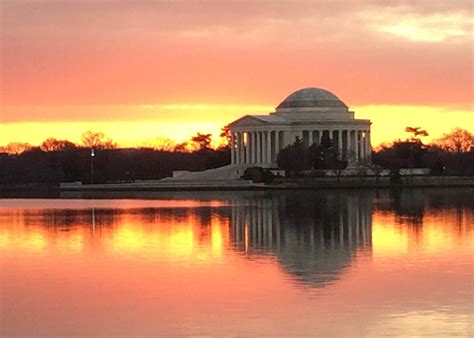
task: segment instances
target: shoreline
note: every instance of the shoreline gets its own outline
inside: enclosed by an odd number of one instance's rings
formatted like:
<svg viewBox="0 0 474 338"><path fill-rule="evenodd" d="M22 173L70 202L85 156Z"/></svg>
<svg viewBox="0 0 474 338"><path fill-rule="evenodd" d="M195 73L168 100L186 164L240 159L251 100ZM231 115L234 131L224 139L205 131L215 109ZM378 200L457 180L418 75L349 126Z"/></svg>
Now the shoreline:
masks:
<svg viewBox="0 0 474 338"><path fill-rule="evenodd" d="M165 182L155 181L135 183L126 183L81 185L77 184L47 185L38 184L26 185L0 185L0 197L12 195L33 194L41 194L52 195L65 192L123 192L180 191L253 191L300 190L331 189L388 189L393 188L397 189L412 188L441 188L474 187L474 176L425 176L417 177L403 177L400 184L391 184L388 178L382 176L377 183L376 177L342 177L338 180L334 178L278 178L272 183L255 183L248 181L181 181Z"/></svg>

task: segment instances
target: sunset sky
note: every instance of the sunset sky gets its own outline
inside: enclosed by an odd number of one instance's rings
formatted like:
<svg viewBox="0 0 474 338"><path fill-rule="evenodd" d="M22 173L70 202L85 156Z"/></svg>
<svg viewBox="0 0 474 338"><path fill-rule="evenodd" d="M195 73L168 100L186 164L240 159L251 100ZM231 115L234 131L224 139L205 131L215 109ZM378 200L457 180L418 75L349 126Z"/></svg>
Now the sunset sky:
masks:
<svg viewBox="0 0 474 338"><path fill-rule="evenodd" d="M373 145L405 136L404 127L421 125L433 139L458 126L474 132L473 75L473 40L474 23L472 2L463 0L395 1L320 1L311 0L247 1L156 1L134 0L124 1L102 0L2 0L0 6L0 146L15 141L38 144L49 136L78 142L82 133L88 130L103 132L123 146L133 146L158 137L167 137L182 141L199 131L217 134L222 126L245 114L270 112L290 93L302 87L321 87L336 93L361 118L370 118L373 123Z"/></svg>

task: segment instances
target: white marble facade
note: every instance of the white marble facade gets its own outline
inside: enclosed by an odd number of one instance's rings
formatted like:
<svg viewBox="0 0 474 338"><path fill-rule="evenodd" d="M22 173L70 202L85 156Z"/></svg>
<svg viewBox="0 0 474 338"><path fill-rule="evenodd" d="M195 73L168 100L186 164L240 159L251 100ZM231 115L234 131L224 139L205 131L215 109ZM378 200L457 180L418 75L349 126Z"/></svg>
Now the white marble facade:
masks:
<svg viewBox="0 0 474 338"><path fill-rule="evenodd" d="M337 150L340 159L355 163L370 161L371 150L370 135L371 120L355 119L354 114L338 97L326 90L317 88L307 88L296 91L289 96L271 113L267 115L247 115L233 122L229 126L231 134L231 163L238 165L255 165L269 167L276 167L277 156L280 150L295 141L296 137L300 138L306 146L310 146L314 143L319 144L324 134L329 136Z"/></svg>

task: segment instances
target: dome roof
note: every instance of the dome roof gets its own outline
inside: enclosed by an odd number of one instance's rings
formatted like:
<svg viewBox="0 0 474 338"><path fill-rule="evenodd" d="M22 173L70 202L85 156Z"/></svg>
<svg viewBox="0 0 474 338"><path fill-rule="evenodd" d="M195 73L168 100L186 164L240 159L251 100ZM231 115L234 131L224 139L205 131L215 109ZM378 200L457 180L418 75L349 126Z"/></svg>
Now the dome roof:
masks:
<svg viewBox="0 0 474 338"><path fill-rule="evenodd" d="M313 107L322 108L347 108L347 106L336 96L332 93L324 89L311 87L302 89L296 91L290 95L282 102L278 105L276 109L287 108L309 108Z"/></svg>

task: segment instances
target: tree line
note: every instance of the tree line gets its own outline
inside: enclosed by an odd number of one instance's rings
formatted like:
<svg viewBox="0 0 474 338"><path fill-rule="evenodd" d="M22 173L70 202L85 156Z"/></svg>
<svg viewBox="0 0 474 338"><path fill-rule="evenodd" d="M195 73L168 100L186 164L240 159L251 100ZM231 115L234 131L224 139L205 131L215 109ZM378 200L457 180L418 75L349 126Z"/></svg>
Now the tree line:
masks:
<svg viewBox="0 0 474 338"><path fill-rule="evenodd" d="M371 161L363 162L358 164L374 170L380 170L384 168L395 170L405 168L429 168L433 174L474 175L474 135L466 130L458 128L427 144L423 143L423 138L429 136L428 132L418 127L406 127L405 131L409 134L404 140L399 139L390 143L383 144L372 151ZM327 134L323 136L320 143L309 146L305 146L302 140L297 138L294 143L281 150L277 160L279 168L288 171L296 171L316 169L328 169L341 170L347 167L348 161L341 160L337 148Z"/></svg>
<svg viewBox="0 0 474 338"><path fill-rule="evenodd" d="M192 137L188 142L178 143L162 138L150 141L137 148L121 148L112 140L101 132L86 132L82 136L80 145L67 140L47 139L41 145L36 147L23 143L13 143L0 148L0 184L25 184L34 183L57 184L61 182L81 181L85 183L124 182L140 179L158 179L170 176L175 170L198 171L230 164L229 129L224 127L220 136L222 140L221 147L211 148L212 135L199 133ZM440 138L427 144L423 143L423 138L428 136L428 132L418 127L406 127L407 138L382 145L372 152L372 163L364 163L377 169L384 168L392 169L409 168L430 168L433 174L474 175L474 136L469 131L458 128ZM280 169L295 171L317 169L331 169L342 170L349 164L341 159L330 137L324 136L319 144L308 147L299 139L279 152L277 162Z"/></svg>
<svg viewBox="0 0 474 338"><path fill-rule="evenodd" d="M82 135L81 144L76 144L67 140L61 140L49 138L40 145L35 147L25 143L12 143L0 149L0 184L25 184L34 183L57 184L61 182L69 182L80 181L84 183L125 182L141 179L158 179L171 176L172 172L177 170L198 171L222 166L230 163L230 152L228 146L224 144L216 149L211 148L212 135L198 133L187 142L181 143L176 143L168 139L160 138L147 142L138 148L119 148L115 142L102 133L88 131Z"/></svg>

